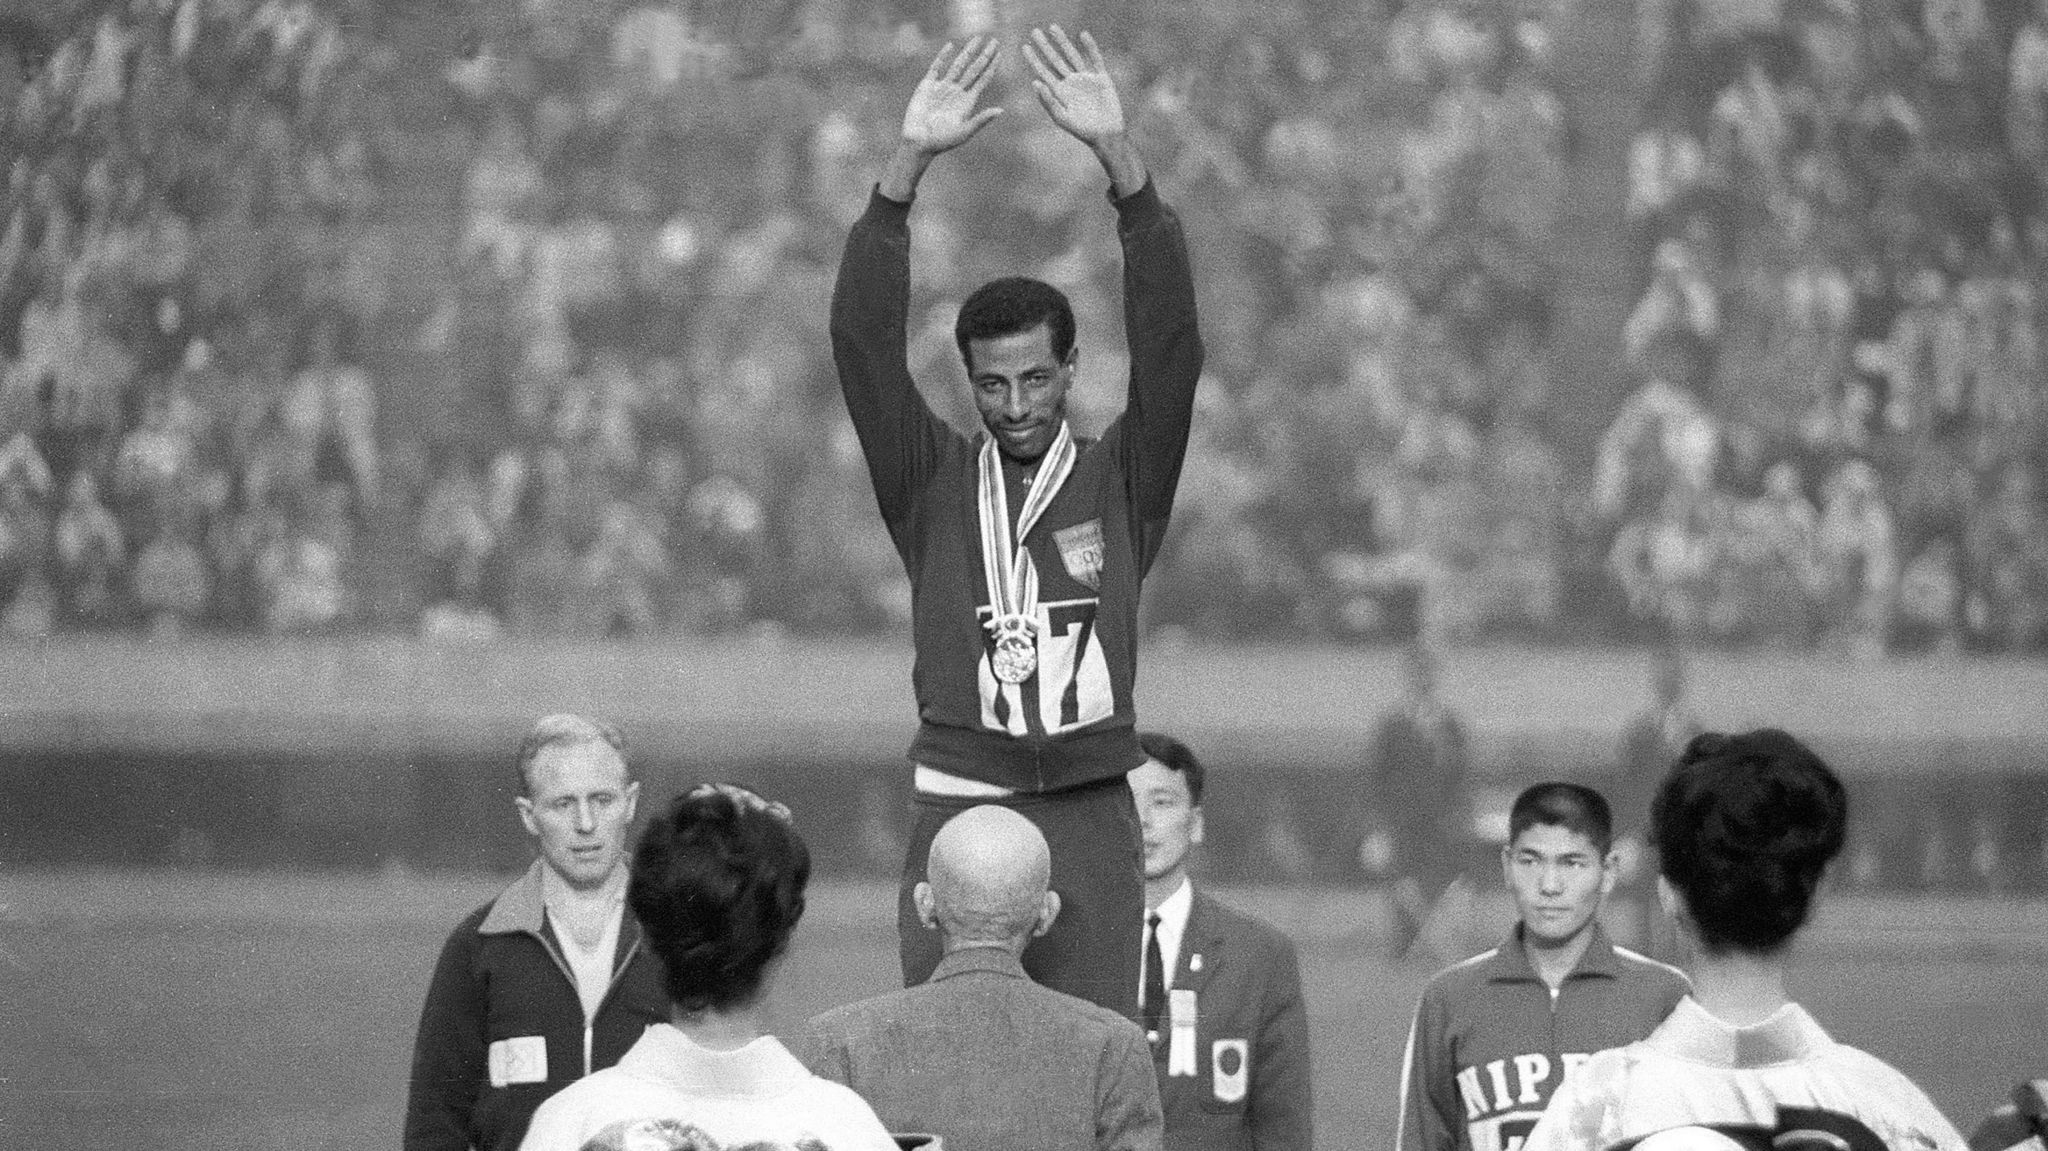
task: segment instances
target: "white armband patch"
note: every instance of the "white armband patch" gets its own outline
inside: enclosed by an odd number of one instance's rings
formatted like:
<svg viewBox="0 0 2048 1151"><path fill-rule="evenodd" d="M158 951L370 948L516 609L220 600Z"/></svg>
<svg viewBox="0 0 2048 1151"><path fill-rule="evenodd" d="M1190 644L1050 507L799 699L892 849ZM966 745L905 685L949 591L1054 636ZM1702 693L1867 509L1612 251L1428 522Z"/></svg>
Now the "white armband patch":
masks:
<svg viewBox="0 0 2048 1151"><path fill-rule="evenodd" d="M494 1087L504 1087L508 1085L545 1082L547 1078L547 1053L545 1036L531 1035L498 1040L490 1044L488 1055L490 1084Z"/></svg>

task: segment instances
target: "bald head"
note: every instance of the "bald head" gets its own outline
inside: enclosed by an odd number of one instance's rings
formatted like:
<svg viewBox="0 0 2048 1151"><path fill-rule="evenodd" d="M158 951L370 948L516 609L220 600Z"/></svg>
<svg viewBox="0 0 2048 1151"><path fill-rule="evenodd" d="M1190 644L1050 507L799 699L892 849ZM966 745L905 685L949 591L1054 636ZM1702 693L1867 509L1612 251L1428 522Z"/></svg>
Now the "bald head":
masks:
<svg viewBox="0 0 2048 1151"><path fill-rule="evenodd" d="M986 804L963 811L940 828L929 850L926 881L913 892L922 918L943 932L948 950L969 945L1004 945L1020 949L1026 941L1049 928L1058 908L1058 896L1048 890L1051 863L1048 843L1037 827L1016 811Z"/></svg>

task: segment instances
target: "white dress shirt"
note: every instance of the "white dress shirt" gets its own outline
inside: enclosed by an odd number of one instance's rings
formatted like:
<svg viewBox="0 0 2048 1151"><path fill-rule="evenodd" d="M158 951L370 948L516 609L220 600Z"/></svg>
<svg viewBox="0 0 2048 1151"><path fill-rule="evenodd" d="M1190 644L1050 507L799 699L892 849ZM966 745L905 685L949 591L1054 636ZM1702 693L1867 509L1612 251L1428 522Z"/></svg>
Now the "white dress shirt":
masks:
<svg viewBox="0 0 2048 1151"><path fill-rule="evenodd" d="M1157 934L1163 969L1161 975L1162 985L1170 989L1173 985L1181 943L1191 910L1192 900L1192 883L1184 876L1179 887L1153 911L1148 911L1147 917L1156 912L1160 918ZM1144 1007L1144 973L1141 959L1139 1001ZM1148 923L1144 930L1151 931Z"/></svg>

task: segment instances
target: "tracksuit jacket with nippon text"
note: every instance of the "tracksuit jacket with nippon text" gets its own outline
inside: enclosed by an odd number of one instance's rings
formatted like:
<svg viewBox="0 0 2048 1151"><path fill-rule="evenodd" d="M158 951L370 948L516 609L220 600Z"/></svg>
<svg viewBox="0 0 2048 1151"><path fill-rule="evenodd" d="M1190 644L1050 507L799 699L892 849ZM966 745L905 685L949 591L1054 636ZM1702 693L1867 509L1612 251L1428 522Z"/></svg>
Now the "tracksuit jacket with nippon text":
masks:
<svg viewBox="0 0 2048 1151"><path fill-rule="evenodd" d="M1402 1105L1396 1151L1517 1151L1566 1075L1600 1051L1634 1042L1650 1034L1691 989L1686 976L1675 968L1613 945L1596 922L1585 953L1554 994L1532 968L1524 949L1520 923L1502 945L1439 972L1424 989L1408 1041L1401 1080Z"/></svg>
<svg viewBox="0 0 2048 1151"><path fill-rule="evenodd" d="M545 916L538 860L502 894L464 919L444 944L425 1001L416 1038L403 1140L404 1151L511 1151L518 1146L535 1109L556 1091L595 1070L614 1065L650 1025L668 1021L671 1012L658 961L647 948L630 910L623 912L610 988L589 1024L569 968Z"/></svg>
<svg viewBox="0 0 2048 1151"><path fill-rule="evenodd" d="M1181 469L1203 357L1190 267L1179 220L1149 184L1114 204L1123 255L1125 321L1131 367L1125 409L1094 442L1077 441L1078 456L1062 489L1024 540L1041 580L1037 671L1020 684L1004 684L993 675L977 503L979 437L964 436L931 411L909 373L905 348L910 279L910 205L875 193L848 236L832 301L831 338L846 405L866 456L882 516L913 585L914 690L922 722L909 758L931 768L1024 792L1054 791L1119 776L1145 759L1135 736L1133 704L1140 583L1160 550ZM1023 504L1023 490L1005 468L1012 518Z"/></svg>

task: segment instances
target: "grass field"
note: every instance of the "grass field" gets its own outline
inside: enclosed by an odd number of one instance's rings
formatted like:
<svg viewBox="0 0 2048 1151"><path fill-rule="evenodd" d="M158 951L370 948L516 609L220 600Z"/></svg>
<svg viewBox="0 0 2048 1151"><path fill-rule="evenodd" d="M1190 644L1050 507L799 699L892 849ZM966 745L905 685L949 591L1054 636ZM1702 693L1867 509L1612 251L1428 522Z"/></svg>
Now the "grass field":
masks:
<svg viewBox="0 0 2048 1151"><path fill-rule="evenodd" d="M395 1147L415 1017L435 952L449 924L500 886L498 877L343 874L47 871L0 875L0 1148L148 1148L152 1151L215 1151ZM2020 1078L2048 1068L2048 907L2037 903L1842 900L1817 920L1795 972L1795 992L1843 1039L1871 1049L1915 1077L1965 1130ZM1321 1148L1384 1148L1391 1143L1397 1067L1410 1009L1426 968L1381 958L1382 907L1369 891L1225 891L1288 929L1300 943L1312 1021ZM820 882L775 1000L785 1030L813 1011L891 987L895 976L890 892L877 884ZM1477 945L1499 924L1500 907L1482 904L1469 941Z"/></svg>

